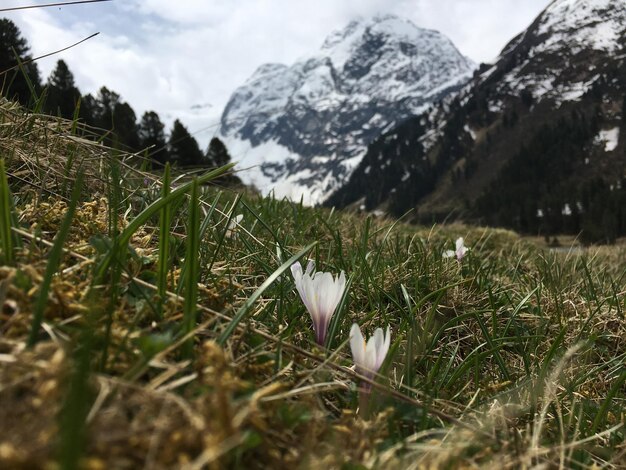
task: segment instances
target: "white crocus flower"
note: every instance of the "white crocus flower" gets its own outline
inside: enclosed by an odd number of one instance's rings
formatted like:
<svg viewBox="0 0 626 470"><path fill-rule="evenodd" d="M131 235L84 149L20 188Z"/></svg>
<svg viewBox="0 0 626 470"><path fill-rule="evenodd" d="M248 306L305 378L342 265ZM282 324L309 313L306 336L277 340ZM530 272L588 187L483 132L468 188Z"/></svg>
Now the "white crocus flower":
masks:
<svg viewBox="0 0 626 470"><path fill-rule="evenodd" d="M460 262L469 250L469 248L464 246L464 241L463 237L459 237L456 241L456 250L448 250L444 252L443 256L446 258L454 257Z"/></svg>
<svg viewBox="0 0 626 470"><path fill-rule="evenodd" d="M350 337L350 344L353 358L356 368L357 373L370 379L373 378L380 368L385 358L390 346L390 331L388 326L385 335L380 327L376 329L373 336L366 342L361 332L359 325L355 323L351 326ZM362 388L368 392L371 388L371 384L365 383Z"/></svg>
<svg viewBox="0 0 626 470"><path fill-rule="evenodd" d="M239 214L231 219L227 228L225 235L228 238L236 238L237 234L237 229L239 225L243 218L243 214Z"/></svg>
<svg viewBox="0 0 626 470"><path fill-rule="evenodd" d="M346 285L346 278L343 270L335 279L331 273L323 272L315 272L315 265L313 261L309 261L304 274L300 262L295 263L290 267L294 278L296 287L303 302L312 319L317 343L323 346L330 321L343 295Z"/></svg>

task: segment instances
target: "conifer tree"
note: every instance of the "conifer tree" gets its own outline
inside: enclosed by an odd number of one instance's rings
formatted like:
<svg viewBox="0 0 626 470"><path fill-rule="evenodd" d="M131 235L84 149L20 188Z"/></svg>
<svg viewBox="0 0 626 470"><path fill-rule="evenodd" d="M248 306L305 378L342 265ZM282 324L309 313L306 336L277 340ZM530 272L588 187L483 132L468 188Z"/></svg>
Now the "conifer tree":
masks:
<svg viewBox="0 0 626 470"><path fill-rule="evenodd" d="M140 150L140 144L136 114L130 105L126 102L117 102L113 108L112 125L112 130L118 141L121 145L131 150Z"/></svg>
<svg viewBox="0 0 626 470"><path fill-rule="evenodd" d="M192 137L184 125L177 119L175 119L168 144L170 156L172 161L176 162L181 166L190 166L203 164L204 156L195 138Z"/></svg>
<svg viewBox="0 0 626 470"><path fill-rule="evenodd" d="M206 160L209 165L219 167L227 164L231 161L231 157L226 147L222 141L219 138L215 137L211 139L211 140L207 149L206 156Z"/></svg>
<svg viewBox="0 0 626 470"><path fill-rule="evenodd" d="M110 134L105 141L106 144L114 146L119 145L131 150L140 150L139 129L136 120L136 114L130 105L126 102L121 101L120 95L106 87L102 87L99 91L97 98L90 95L83 97L81 103L80 117L84 119L86 123L103 131L110 131Z"/></svg>
<svg viewBox="0 0 626 470"><path fill-rule="evenodd" d="M115 92L110 90L105 85L99 91L96 101L95 117L99 127L108 130L112 130L114 125L113 120L114 112L115 108L120 101L120 95Z"/></svg>
<svg viewBox="0 0 626 470"><path fill-rule="evenodd" d="M64 60L59 60L56 67L48 79L48 93L46 103L46 107L49 112L53 114L57 114L68 119L72 118L80 97L80 93L74 82L74 77Z"/></svg>
<svg viewBox="0 0 626 470"><path fill-rule="evenodd" d="M23 67L26 75L35 89L35 93L39 93L41 89L41 80L37 64L33 62L28 62L32 57L30 54L30 48L25 38L23 38L19 29L11 20L4 18L0 18L0 74L0 87L3 95L10 99L16 99L23 105L28 106L33 97L23 73L17 66L18 62L16 55L23 63Z"/></svg>
<svg viewBox="0 0 626 470"><path fill-rule="evenodd" d="M79 118L85 123L90 126L94 127L98 127L100 123L99 124L97 113L98 115L98 104L96 99L92 94L87 94L81 98L81 102L79 112Z"/></svg>
<svg viewBox="0 0 626 470"><path fill-rule="evenodd" d="M164 131L165 127L157 113L153 111L149 111L144 113L139 124L139 131L140 147L143 149L149 148L149 151L155 163L153 166L163 166L169 159L166 136Z"/></svg>

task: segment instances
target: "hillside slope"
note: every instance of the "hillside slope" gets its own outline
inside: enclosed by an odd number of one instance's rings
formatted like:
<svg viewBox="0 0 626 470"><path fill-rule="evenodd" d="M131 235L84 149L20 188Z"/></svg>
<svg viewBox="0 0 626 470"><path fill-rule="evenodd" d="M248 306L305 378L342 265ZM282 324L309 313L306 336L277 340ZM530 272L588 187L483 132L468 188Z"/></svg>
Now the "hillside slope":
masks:
<svg viewBox="0 0 626 470"><path fill-rule="evenodd" d="M624 385L626 247L594 247L565 254L537 248L510 231L459 225L424 227L234 192L205 182L227 168L189 178L177 172L166 190L167 177L138 168L136 156L85 138L89 134L74 122L30 112L6 100L0 101L0 440L0 469L88 468L93 469L356 469L452 468L549 468L624 468ZM321 274L296 280L290 267L309 258ZM470 250L459 260L442 256L460 236ZM323 346L318 341L319 316L331 317ZM363 360L375 346L375 371L363 371ZM350 341L355 322L369 341ZM339 272L349 279L339 292L332 286ZM384 328L389 342L378 341Z"/></svg>

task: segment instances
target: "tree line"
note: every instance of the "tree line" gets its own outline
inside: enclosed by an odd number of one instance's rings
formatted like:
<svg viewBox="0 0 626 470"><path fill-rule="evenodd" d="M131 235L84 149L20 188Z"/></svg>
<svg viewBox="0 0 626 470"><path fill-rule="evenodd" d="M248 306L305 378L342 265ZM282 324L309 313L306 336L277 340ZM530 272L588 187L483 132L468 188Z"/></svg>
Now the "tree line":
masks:
<svg viewBox="0 0 626 470"><path fill-rule="evenodd" d="M203 166L222 166L230 161L228 150L220 139L213 137L206 151L202 151L197 141L180 120L176 119L168 136L158 113L154 111L146 111L139 120L130 104L122 99L119 94L102 86L96 95L81 93L75 82L74 76L65 61L60 60L44 84L36 62L32 61L29 45L17 26L10 19L2 18L0 22L0 86L4 97L17 101L25 107L31 108L39 97L44 96L42 108L45 113L69 119L77 119L102 138L105 144L132 152L147 150L152 168L162 167L167 162L180 167Z"/></svg>
<svg viewBox="0 0 626 470"><path fill-rule="evenodd" d="M484 223L509 227L523 233L536 233L548 236L563 233L579 234L583 242L614 242L616 238L626 234L626 178L616 172L609 175L610 182L600 174L590 177L572 177L573 173L584 174L589 153L589 144L599 132L600 124L597 115L586 116L583 112L573 111L570 116L563 116L555 122L542 125L526 144L516 151L499 176L477 200L474 209Z"/></svg>

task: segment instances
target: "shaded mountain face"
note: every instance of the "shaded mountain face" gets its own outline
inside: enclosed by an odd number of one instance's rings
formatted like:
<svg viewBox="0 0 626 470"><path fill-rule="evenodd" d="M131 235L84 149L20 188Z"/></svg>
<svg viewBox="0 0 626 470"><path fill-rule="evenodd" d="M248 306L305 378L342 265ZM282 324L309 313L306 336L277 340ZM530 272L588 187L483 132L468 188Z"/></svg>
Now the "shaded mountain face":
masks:
<svg viewBox="0 0 626 470"><path fill-rule="evenodd" d="M220 136L242 168L254 167L241 173L241 179L267 193L273 190L277 197L285 196L312 204L319 202L345 182L362 157L368 144L383 132L409 117L420 113L434 102L456 90L470 78L475 66L471 61L460 54L451 41L438 32L419 28L409 21L393 16L378 16L368 20L351 22L345 29L331 34L317 53L292 65L268 64L259 67L250 79L233 93L222 115Z"/></svg>
<svg viewBox="0 0 626 470"><path fill-rule="evenodd" d="M458 94L448 97L418 117L411 118L374 141L346 184L329 197L325 204L342 207L352 205L368 210L382 210L397 216L413 209L414 218L423 222L440 220L451 215L466 220L510 227L522 231L549 234L561 231L582 232L590 240L612 239L619 234L626 235L626 126L624 117L626 102L626 7L623 0L555 0L526 30L507 44L494 66L482 65L471 80Z"/></svg>

